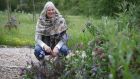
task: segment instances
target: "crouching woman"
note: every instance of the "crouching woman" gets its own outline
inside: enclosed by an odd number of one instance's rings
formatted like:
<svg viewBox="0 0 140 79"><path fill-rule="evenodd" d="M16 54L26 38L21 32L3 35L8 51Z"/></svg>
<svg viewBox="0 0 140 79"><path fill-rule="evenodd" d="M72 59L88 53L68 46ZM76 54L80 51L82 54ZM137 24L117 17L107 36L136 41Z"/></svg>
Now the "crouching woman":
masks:
<svg viewBox="0 0 140 79"><path fill-rule="evenodd" d="M60 53L65 56L67 55L69 50L66 44L67 40L68 40L68 36L66 32L67 30L67 26L65 20L62 16L58 10L54 5L53 3L49 1L49 2L46 3L43 10L42 11L39 18L37 22L36 29L35 38L36 42L35 49L34 53L37 59L39 60L43 60L45 55L52 55L53 57L57 57L59 53Z"/></svg>

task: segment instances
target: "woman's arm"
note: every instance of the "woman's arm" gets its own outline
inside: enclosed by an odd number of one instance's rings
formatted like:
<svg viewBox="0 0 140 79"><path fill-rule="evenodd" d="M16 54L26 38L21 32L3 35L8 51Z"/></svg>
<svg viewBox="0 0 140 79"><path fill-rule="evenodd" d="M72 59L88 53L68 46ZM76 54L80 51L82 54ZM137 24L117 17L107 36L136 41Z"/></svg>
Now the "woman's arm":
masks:
<svg viewBox="0 0 140 79"><path fill-rule="evenodd" d="M38 27L44 27L45 25L45 17L40 16L37 23L36 30L35 39L36 43L42 47L43 49L44 45L46 45L42 40L42 35L37 32L40 32L41 28Z"/></svg>
<svg viewBox="0 0 140 79"><path fill-rule="evenodd" d="M42 48L43 49L48 53L52 53L52 52L51 48L42 41L42 36L40 34L36 34L35 37L35 39L38 45L40 45Z"/></svg>
<svg viewBox="0 0 140 79"><path fill-rule="evenodd" d="M35 35L35 39L36 43L42 47L43 48L45 44L42 40L42 36L41 35L36 33Z"/></svg>
<svg viewBox="0 0 140 79"><path fill-rule="evenodd" d="M53 53L53 56L58 56L56 55L60 52L59 51L63 45L67 42L68 38L68 35L65 33L67 32L63 33L61 36L60 34L61 38L61 39L54 48L53 51L52 55Z"/></svg>
<svg viewBox="0 0 140 79"><path fill-rule="evenodd" d="M55 47L57 47L59 50L63 45L64 43L65 45L68 39L68 36L66 32L67 31L63 32L61 36L61 40L59 41Z"/></svg>
<svg viewBox="0 0 140 79"><path fill-rule="evenodd" d="M66 30L64 31L60 34L61 38L61 39L55 47L57 47L59 50L62 46L62 45L66 43L68 39L68 34L67 36ZM65 19L61 16L60 15L59 22L59 26L67 27Z"/></svg>

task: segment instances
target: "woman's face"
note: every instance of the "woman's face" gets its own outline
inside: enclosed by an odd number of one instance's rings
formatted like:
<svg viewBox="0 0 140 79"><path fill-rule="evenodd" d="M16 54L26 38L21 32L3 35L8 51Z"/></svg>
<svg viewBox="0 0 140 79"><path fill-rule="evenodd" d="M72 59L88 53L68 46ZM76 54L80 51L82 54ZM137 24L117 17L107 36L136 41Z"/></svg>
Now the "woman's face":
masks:
<svg viewBox="0 0 140 79"><path fill-rule="evenodd" d="M48 18L51 18L55 16L55 12L54 7L50 6L47 8L47 14Z"/></svg>

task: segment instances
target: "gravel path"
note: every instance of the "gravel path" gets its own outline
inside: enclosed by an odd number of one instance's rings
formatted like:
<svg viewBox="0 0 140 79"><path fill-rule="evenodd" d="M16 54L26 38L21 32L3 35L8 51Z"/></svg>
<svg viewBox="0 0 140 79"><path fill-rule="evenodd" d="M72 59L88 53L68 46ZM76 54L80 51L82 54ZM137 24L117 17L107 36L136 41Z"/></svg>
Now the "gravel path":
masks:
<svg viewBox="0 0 140 79"><path fill-rule="evenodd" d="M32 61L37 62L37 60L34 55L33 51L35 51L31 48L26 48L26 47L24 48L0 48L0 79L21 79L21 77L19 75L19 69L20 67L24 67L26 65L26 61L29 61L34 60Z"/></svg>

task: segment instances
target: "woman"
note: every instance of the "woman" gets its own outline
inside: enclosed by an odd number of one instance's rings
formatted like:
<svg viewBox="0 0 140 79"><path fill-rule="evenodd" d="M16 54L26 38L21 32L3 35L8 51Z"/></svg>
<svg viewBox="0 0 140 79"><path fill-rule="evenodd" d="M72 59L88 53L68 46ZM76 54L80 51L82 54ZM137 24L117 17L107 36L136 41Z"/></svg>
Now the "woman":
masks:
<svg viewBox="0 0 140 79"><path fill-rule="evenodd" d="M34 53L37 59L40 60L44 59L44 56L47 55L51 55L55 57L58 56L59 53L61 53L61 54L66 56L68 53L68 46L67 48L66 43L68 39L68 37L66 33L67 27L65 20L60 14L60 13L56 7L55 7L53 3L49 1L49 2L46 3L42 12L41 13L37 23L36 28L35 41L36 39L35 51Z"/></svg>

